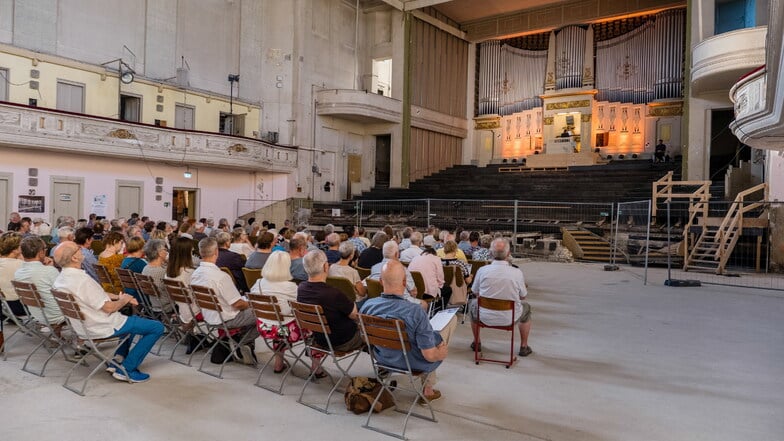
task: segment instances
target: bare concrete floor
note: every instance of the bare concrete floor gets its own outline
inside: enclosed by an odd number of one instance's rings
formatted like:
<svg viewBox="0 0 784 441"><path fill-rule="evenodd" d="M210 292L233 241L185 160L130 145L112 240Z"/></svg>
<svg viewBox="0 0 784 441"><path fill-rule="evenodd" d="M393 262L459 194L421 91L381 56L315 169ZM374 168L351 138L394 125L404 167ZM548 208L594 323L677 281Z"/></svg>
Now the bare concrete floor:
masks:
<svg viewBox="0 0 784 441"><path fill-rule="evenodd" d="M490 364L475 366L468 346L471 339L468 323L459 327L451 344L449 357L439 370L439 386L445 397L435 403L439 423L411 419L407 435L418 440L784 440L784 296L774 292L713 286L694 288L663 287L664 273L660 270L651 271L648 285L643 287L640 268L605 273L600 265L524 262L534 320L530 343L535 353L509 370ZM154 377L148 383L129 385L114 380L101 371L88 387L87 396L82 398L60 387L69 364L56 358L43 379L20 371L24 356L31 346L27 343L13 347L7 362L0 361L0 440L207 440L211 439L256 440L264 439L381 440L393 439L361 428L364 418L346 412L341 396L333 398L333 414L325 415L295 402L303 380L290 378L283 397L253 386L257 372L245 366L229 365L222 381L159 357L149 356L142 368ZM506 349L503 332L493 330L482 338L485 354ZM357 375L371 375L369 360L363 353L353 372ZM386 410L381 419L394 428L401 420L396 413ZM326 382L313 387L313 392L326 392ZM268 357L260 342L257 346L261 359Z"/></svg>

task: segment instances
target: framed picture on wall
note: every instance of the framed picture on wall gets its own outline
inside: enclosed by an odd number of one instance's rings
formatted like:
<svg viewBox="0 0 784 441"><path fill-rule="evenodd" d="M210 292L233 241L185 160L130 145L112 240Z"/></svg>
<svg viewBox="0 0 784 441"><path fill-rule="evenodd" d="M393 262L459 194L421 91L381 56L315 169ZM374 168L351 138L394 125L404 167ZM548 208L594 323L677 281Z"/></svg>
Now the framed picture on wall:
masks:
<svg viewBox="0 0 784 441"><path fill-rule="evenodd" d="M45 213L45 196L39 196L21 195L18 197L19 203L18 211L21 213Z"/></svg>

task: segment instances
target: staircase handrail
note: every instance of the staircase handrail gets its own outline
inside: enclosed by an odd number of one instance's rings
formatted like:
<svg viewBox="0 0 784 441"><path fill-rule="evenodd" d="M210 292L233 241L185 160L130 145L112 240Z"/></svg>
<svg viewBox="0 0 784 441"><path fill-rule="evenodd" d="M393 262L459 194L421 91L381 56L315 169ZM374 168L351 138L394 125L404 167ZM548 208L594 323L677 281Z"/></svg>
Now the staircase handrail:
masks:
<svg viewBox="0 0 784 441"><path fill-rule="evenodd" d="M652 183L652 202L651 215L655 218L657 214L657 206L660 201L665 202L675 199L687 199L691 202L695 200L702 201L706 201L710 199L710 186L712 182L708 180L673 181L673 171L669 171L666 175ZM700 186L697 190L686 193L673 192L673 188L677 186ZM707 216L707 206L702 210L704 216Z"/></svg>
<svg viewBox="0 0 784 441"><path fill-rule="evenodd" d="M726 264L740 234L729 234L737 229L739 232L743 227L744 214L763 206L767 200L768 187L766 183L761 183L737 194L722 222L715 234L715 238L719 245L715 259L720 261L718 271L721 272ZM762 200L744 206L744 200L746 196L759 192L760 190L764 191Z"/></svg>

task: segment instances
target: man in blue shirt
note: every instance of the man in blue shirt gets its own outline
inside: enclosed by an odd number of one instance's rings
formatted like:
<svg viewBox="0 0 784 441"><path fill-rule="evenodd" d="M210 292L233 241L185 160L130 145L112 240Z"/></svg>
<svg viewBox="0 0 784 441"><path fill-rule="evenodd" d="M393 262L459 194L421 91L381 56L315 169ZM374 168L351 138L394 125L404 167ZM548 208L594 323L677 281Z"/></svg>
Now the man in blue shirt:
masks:
<svg viewBox="0 0 784 441"><path fill-rule="evenodd" d="M432 372L424 386L424 394L429 402L441 398L441 392L432 388L436 382L435 370L448 355L448 344L452 333L456 326L456 317L452 317L451 321L439 332L434 331L426 313L416 304L406 301L403 296L405 291L405 269L401 263L395 260L390 260L382 270L381 278L384 289L384 293L380 297L368 300L361 308L361 313L386 318L393 318L402 320L405 324L411 348L408 354L408 360L412 369L416 371ZM406 362L401 351L397 351L380 348L374 348L374 357L384 364L406 369Z"/></svg>

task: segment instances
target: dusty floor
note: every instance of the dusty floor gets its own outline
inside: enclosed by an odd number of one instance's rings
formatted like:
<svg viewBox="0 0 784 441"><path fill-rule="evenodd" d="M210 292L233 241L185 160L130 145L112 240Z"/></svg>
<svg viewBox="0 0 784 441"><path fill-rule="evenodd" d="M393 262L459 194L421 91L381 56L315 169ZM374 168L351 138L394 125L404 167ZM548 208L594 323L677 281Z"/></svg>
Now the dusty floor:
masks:
<svg viewBox="0 0 784 441"><path fill-rule="evenodd" d="M534 322L530 343L535 352L509 370L497 365L474 365L469 347L470 329L467 323L459 327L450 347L450 356L438 371L443 398L435 403L439 423L411 419L407 435L414 440L445 440L782 440L784 433L784 295L775 292L714 286L671 288L663 286L663 271L651 271L648 285L643 287L640 268L605 273L601 265L524 262L523 266L529 285ZM13 346L7 362L0 361L0 440L207 440L211 439L256 440L266 439L380 440L393 439L360 427L365 418L346 412L341 396L333 398L333 414L325 415L295 402L303 380L290 377L283 397L253 386L257 371L244 366L230 365L221 381L161 357L149 356L142 368L154 377L147 383L132 385L120 383L101 371L89 385L86 397L79 397L60 386L69 363L55 358L44 379L20 371L29 342ZM498 331L483 338L484 352L503 351L505 334ZM352 372L358 375L370 375L369 359L364 353ZM389 410L380 418L392 428L402 419ZM326 390L326 382L312 387L314 393ZM267 359L263 344L257 344L260 358Z"/></svg>

